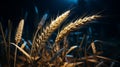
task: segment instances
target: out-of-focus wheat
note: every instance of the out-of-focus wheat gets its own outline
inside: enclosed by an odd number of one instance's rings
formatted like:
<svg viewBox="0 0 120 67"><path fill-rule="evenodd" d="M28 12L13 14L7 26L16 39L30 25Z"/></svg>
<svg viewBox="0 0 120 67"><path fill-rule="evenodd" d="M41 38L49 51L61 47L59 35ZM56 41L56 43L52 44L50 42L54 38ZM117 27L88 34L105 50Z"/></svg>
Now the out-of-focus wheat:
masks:
<svg viewBox="0 0 120 67"><path fill-rule="evenodd" d="M15 37L15 41L17 45L20 41L22 36L22 34L24 23L24 19L22 19L19 24L17 30Z"/></svg>
<svg viewBox="0 0 120 67"><path fill-rule="evenodd" d="M92 42L91 45L93 53L94 54L96 54L96 48L94 42Z"/></svg>

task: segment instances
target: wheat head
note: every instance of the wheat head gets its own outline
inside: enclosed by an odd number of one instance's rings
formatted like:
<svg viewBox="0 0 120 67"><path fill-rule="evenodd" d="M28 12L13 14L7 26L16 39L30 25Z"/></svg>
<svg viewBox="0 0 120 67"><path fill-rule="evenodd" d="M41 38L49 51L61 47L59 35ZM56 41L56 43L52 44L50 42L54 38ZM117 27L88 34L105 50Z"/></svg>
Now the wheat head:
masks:
<svg viewBox="0 0 120 67"><path fill-rule="evenodd" d="M24 23L24 19L22 19L19 24L17 30L15 37L15 42L17 45L20 41L22 36L22 34Z"/></svg>
<svg viewBox="0 0 120 67"><path fill-rule="evenodd" d="M72 31L76 29L85 23L93 20L101 16L97 15L91 15L93 16L85 17L83 19L81 18L79 19L74 22L72 22L68 25L62 30L60 32L57 36L55 42L56 43L60 42L64 37L65 36L71 32Z"/></svg>
<svg viewBox="0 0 120 67"><path fill-rule="evenodd" d="M24 20L22 19L19 24L17 30L15 37L15 41L16 45L20 42L22 35L23 28L24 24ZM17 48L16 46L15 50L14 63L14 67L16 66L16 60L17 52Z"/></svg>
<svg viewBox="0 0 120 67"><path fill-rule="evenodd" d="M69 10L65 12L54 20L52 21L50 25L45 28L41 34L40 36L39 34L37 39L36 37L36 43L39 45L36 45L40 47L40 48L44 46L45 46L45 44L48 39L51 35L59 26L68 16L70 12L70 10Z"/></svg>

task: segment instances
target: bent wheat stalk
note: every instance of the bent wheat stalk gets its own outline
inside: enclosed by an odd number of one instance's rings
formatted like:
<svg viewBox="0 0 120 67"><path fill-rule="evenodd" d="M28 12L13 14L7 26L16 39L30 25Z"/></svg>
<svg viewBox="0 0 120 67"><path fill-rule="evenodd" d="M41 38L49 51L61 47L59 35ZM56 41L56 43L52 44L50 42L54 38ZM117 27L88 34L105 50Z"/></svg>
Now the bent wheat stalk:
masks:
<svg viewBox="0 0 120 67"><path fill-rule="evenodd" d="M71 23L62 30L61 31L57 36L55 41L55 45L56 44L61 41L64 37L65 36L67 35L72 31L76 29L80 26L87 22L91 21L101 16L98 15L93 15L91 16L82 18L84 19L81 18L77 20L73 23Z"/></svg>
<svg viewBox="0 0 120 67"><path fill-rule="evenodd" d="M17 30L15 37L15 42L17 46L20 41L22 36L22 34L24 24L24 20L22 19L19 24ZM15 67L16 63L16 58L17 52L17 48L16 46L15 50L14 63L14 67Z"/></svg>
<svg viewBox="0 0 120 67"><path fill-rule="evenodd" d="M14 43L10 43L13 45L17 48L27 57L28 57L29 61L30 60L32 59L30 55L25 51L17 45Z"/></svg>
<svg viewBox="0 0 120 67"><path fill-rule="evenodd" d="M66 53L66 55L73 50L79 46L72 46Z"/></svg>

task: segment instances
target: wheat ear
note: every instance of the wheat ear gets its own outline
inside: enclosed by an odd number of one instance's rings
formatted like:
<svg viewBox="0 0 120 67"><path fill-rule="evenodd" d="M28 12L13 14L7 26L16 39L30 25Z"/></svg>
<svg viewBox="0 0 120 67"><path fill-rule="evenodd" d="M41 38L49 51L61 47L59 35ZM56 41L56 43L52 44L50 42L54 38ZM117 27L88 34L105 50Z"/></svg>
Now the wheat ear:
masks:
<svg viewBox="0 0 120 67"><path fill-rule="evenodd" d="M22 35L23 28L24 24L24 20L22 19L19 24L17 30L15 37L15 43L19 44L18 43L20 42Z"/></svg>
<svg viewBox="0 0 120 67"><path fill-rule="evenodd" d="M17 30L15 37L15 41L16 45L20 42L22 35L23 28L24 24L24 20L22 19L19 24ZM14 67L15 67L16 63L16 58L17 52L17 48L16 46L15 50L14 63Z"/></svg>
<svg viewBox="0 0 120 67"><path fill-rule="evenodd" d="M67 35L72 31L76 29L85 23L93 20L101 16L97 15L91 15L93 16L85 17L83 19L81 18L77 20L73 23L71 23L62 30L57 36L55 42L56 43L60 42L64 37L65 36Z"/></svg>
<svg viewBox="0 0 120 67"><path fill-rule="evenodd" d="M51 22L51 24L45 28L41 34L40 36L39 34L37 39L36 37L36 42L41 49L44 45L45 47L45 43L51 35L59 26L68 16L70 12L70 10L67 11L61 15Z"/></svg>
<svg viewBox="0 0 120 67"><path fill-rule="evenodd" d="M47 14L45 14L42 18L38 25L37 29L33 38L31 50L30 55L33 53L34 53L34 51L38 50L34 48L36 48L36 45L34 45L35 43L35 41L38 31L41 30L41 29L45 23L45 22L47 18Z"/></svg>

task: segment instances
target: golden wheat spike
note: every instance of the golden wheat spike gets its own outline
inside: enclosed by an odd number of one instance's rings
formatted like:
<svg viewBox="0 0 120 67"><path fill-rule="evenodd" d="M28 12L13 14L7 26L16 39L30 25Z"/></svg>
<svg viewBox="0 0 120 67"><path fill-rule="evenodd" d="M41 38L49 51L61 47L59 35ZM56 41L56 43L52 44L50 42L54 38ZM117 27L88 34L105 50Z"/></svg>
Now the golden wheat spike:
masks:
<svg viewBox="0 0 120 67"><path fill-rule="evenodd" d="M44 29L40 36L38 36L40 41L39 40L40 44L39 42L40 47L43 45L45 45L45 43L51 35L60 25L68 16L70 12L70 10L69 10L65 12L61 15L51 22L51 24Z"/></svg>
<svg viewBox="0 0 120 67"><path fill-rule="evenodd" d="M17 30L15 37L15 41L16 45L20 42L22 35L23 28L24 24L24 19L22 19L19 24ZM14 63L14 67L16 66L16 58L17 52L17 48L16 46L15 50Z"/></svg>
<svg viewBox="0 0 120 67"><path fill-rule="evenodd" d="M74 22L78 24L81 25L79 24L84 24L85 23L93 20L102 16L98 15L91 15L93 16L84 17L82 20L81 18L78 20Z"/></svg>
<svg viewBox="0 0 120 67"><path fill-rule="evenodd" d="M17 30L15 37L15 41L17 45L20 41L22 36L22 34L24 23L24 19L22 19L19 24Z"/></svg>
<svg viewBox="0 0 120 67"><path fill-rule="evenodd" d="M68 16L70 12L70 10L69 10L65 12L61 15L51 22L50 27L52 28L53 26L53 29L57 28Z"/></svg>
<svg viewBox="0 0 120 67"><path fill-rule="evenodd" d="M93 16L85 17L83 19L81 18L77 20L73 23L71 23L62 30L61 31L57 36L55 42L56 43L60 42L62 38L63 40L64 36L65 36L71 32L72 31L76 29L80 26L87 22L91 21L101 16L97 15L91 15Z"/></svg>

